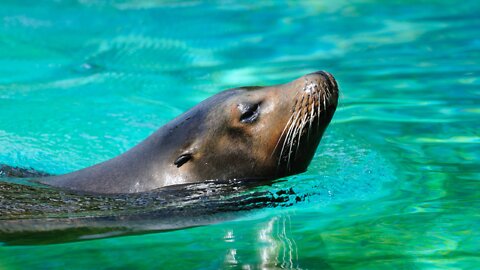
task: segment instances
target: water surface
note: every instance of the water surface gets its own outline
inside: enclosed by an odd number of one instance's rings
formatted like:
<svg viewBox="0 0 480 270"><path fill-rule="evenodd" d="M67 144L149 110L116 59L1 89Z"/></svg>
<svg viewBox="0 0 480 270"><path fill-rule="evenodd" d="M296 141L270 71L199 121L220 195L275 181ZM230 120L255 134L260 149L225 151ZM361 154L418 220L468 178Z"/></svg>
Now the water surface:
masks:
<svg viewBox="0 0 480 270"><path fill-rule="evenodd" d="M340 85L341 95L339 108L307 172L249 192L273 192L291 189L305 199L297 201L292 195L292 203L269 205L244 211L226 210L228 216L174 230L120 236L95 234L95 240L69 239L52 244L48 241L68 234L58 233L11 243L5 240L0 249L0 268L11 269L47 268L52 269L150 268L201 269L235 268L370 269L477 269L480 264L480 145L478 124L480 119L480 6L477 2L427 1L337 1L329 3L313 1L294 2L262 1L252 6L229 2L214 5L197 2L125 1L90 1L20 2L6 0L0 4L0 163L36 169L52 173L63 173L94 164L122 153L177 115L223 89L244 85L267 85L289 81L310 72L323 69L334 74ZM6 205L14 195L2 193L1 204ZM206 212L203 220L213 216Z"/></svg>

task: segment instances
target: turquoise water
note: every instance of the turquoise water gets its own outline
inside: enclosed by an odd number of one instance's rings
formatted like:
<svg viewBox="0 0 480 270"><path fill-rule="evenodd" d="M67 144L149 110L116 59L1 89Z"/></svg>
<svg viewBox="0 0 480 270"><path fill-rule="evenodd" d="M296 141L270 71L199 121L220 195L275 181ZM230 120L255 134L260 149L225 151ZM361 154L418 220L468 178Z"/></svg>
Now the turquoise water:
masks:
<svg viewBox="0 0 480 270"><path fill-rule="evenodd" d="M478 127L480 116L480 3L473 1L394 1L268 2L246 5L230 2L210 6L199 2L125 1L88 1L22 2L9 0L0 2L0 163L33 168L53 173L63 173L94 164L122 153L177 115L223 89L244 85L267 85L289 81L306 73L322 69L334 74L341 87L340 105L307 172L262 189L282 190L291 188L306 199L295 203L240 212L230 211L230 217L206 225L144 234L47 244L37 239L27 245L0 245L0 269L102 269L106 268L147 269L289 268L320 269L478 269L480 265L480 133ZM0 196L4 205L9 196Z"/></svg>

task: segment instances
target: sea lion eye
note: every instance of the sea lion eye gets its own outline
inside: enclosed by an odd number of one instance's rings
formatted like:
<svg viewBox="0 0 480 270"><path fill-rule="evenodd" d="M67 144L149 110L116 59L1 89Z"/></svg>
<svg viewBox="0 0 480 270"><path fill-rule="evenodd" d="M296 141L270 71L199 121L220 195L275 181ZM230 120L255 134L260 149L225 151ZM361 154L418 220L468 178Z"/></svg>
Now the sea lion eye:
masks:
<svg viewBox="0 0 480 270"><path fill-rule="evenodd" d="M240 120L240 122L245 123L252 123L257 119L259 115L259 111L260 103L256 103L258 104L239 104L238 107L241 113Z"/></svg>
<svg viewBox="0 0 480 270"><path fill-rule="evenodd" d="M187 162L192 158L192 155L188 153L187 154L183 154L178 157L174 162L174 165L176 165L178 169L180 167Z"/></svg>

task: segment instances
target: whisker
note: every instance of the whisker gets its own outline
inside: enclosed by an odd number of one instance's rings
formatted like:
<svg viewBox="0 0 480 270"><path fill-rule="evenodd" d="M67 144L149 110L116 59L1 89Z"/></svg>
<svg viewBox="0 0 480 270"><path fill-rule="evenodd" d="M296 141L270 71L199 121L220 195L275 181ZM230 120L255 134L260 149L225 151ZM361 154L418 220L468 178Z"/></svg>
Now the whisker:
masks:
<svg viewBox="0 0 480 270"><path fill-rule="evenodd" d="M291 136L290 136L288 144L289 144L288 158L287 161L287 169L290 170L290 162L292 151L292 146L293 146L296 133L297 127L297 121L299 118L301 111L301 109L296 115L295 119L292 125L293 129L293 133L290 133ZM288 137L288 134L287 135Z"/></svg>
<svg viewBox="0 0 480 270"><path fill-rule="evenodd" d="M299 128L298 136L297 145L295 153L295 156L297 156L299 148L301 142L301 138L304 128L306 125L306 120L308 116L308 111L305 111L304 116L302 120L301 125ZM303 110L302 111L303 113Z"/></svg>
<svg viewBox="0 0 480 270"><path fill-rule="evenodd" d="M277 172L280 165L282 159L283 151L289 135L293 122L291 121L295 115L295 111L297 102L298 102L298 98L297 97L299 93L297 92L294 97L295 100L292 109L292 114L289 119L282 132L282 133L277 141L276 145L273 151L272 152L271 156L275 153L276 149L278 146L286 129L288 128L287 136L285 137L279 157L277 164Z"/></svg>
<svg viewBox="0 0 480 270"><path fill-rule="evenodd" d="M282 146L282 147L278 163L277 167L279 167L283 157L283 152L285 148L286 144L288 149L289 140L292 130L293 128L294 130L296 120L297 120L299 113L299 112L296 114L291 114L296 116L290 126L287 133L286 137Z"/></svg>
<svg viewBox="0 0 480 270"><path fill-rule="evenodd" d="M313 100L310 113L309 126L308 130L307 141L310 141L310 136L312 124L314 117L314 113L315 103L314 103L315 101L313 97L312 95L312 98Z"/></svg>
<svg viewBox="0 0 480 270"><path fill-rule="evenodd" d="M289 126L294 116L294 114L292 114L289 119L277 141L277 142L270 156L272 157L274 154L282 138L285 133L285 132Z"/></svg>
<svg viewBox="0 0 480 270"><path fill-rule="evenodd" d="M317 133L319 130L320 126L321 110L321 93L322 92L318 91L318 108L317 125Z"/></svg>
<svg viewBox="0 0 480 270"><path fill-rule="evenodd" d="M323 98L323 102L324 108L323 108L326 112L326 107L327 109L326 104L326 97L324 96L326 96L324 92Z"/></svg>

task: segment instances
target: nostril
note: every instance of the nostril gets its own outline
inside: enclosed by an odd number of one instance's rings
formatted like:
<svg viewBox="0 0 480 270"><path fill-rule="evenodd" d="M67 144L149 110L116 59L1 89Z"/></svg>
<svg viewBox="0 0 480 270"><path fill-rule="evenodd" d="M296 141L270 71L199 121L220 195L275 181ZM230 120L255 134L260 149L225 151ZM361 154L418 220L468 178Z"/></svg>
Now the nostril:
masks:
<svg viewBox="0 0 480 270"><path fill-rule="evenodd" d="M328 72L324 71L318 71L311 74L317 74L321 75L332 88L333 90L337 90L338 88L337 82L336 81L332 74Z"/></svg>
<svg viewBox="0 0 480 270"><path fill-rule="evenodd" d="M317 82L315 81L306 81L306 83L303 89L305 93L310 94L314 93L319 90L318 89L319 87Z"/></svg>

